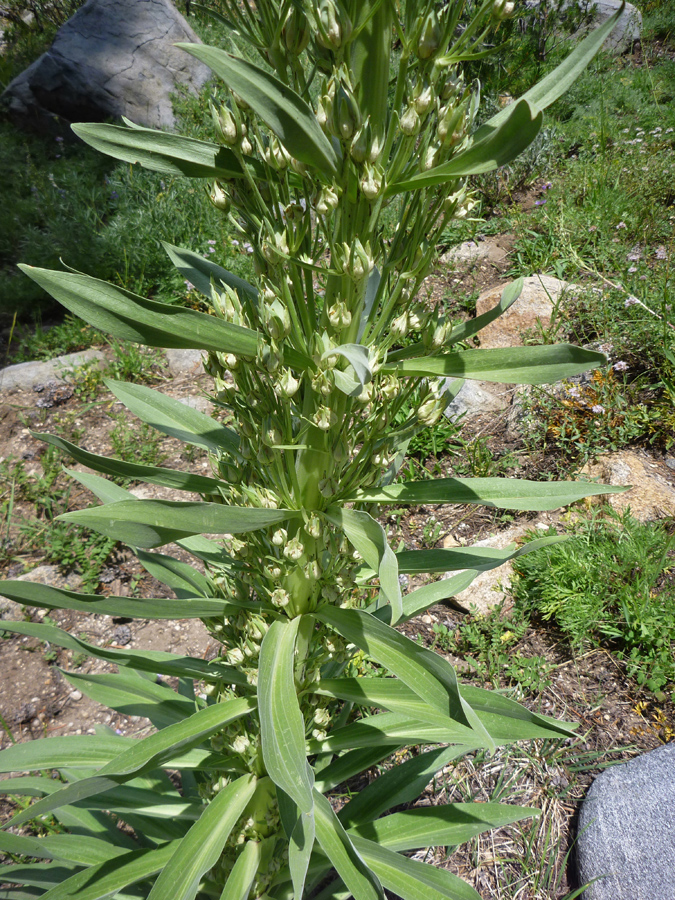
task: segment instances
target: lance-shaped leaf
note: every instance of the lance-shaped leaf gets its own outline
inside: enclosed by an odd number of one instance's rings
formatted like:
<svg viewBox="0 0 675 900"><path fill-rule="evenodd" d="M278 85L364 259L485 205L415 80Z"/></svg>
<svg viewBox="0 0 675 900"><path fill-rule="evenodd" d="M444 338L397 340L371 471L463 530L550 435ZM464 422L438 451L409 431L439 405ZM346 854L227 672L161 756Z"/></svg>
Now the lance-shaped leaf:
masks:
<svg viewBox="0 0 675 900"><path fill-rule="evenodd" d="M606 360L603 354L566 344L549 346L533 346L460 351L430 357L385 363L380 371L396 374L400 377L441 377L475 379L492 382L540 385L555 382L605 364Z"/></svg>
<svg viewBox="0 0 675 900"><path fill-rule="evenodd" d="M98 123L86 124L75 124L71 126L76 135L100 152L128 163L137 163L148 169L168 175L182 175L195 178L220 178L226 180L243 177L243 171L233 152L219 145L175 134L132 125L132 127Z"/></svg>
<svg viewBox="0 0 675 900"><path fill-rule="evenodd" d="M521 97L542 110L548 107L564 94L597 54L617 23L626 5L622 3L619 9L601 26L593 29L587 37L579 43L563 62ZM492 129L499 126L507 119L510 107L501 110L471 136L471 142L479 142L492 133Z"/></svg>
<svg viewBox="0 0 675 900"><path fill-rule="evenodd" d="M47 900L101 900L115 895L124 888L150 878L162 870L180 845L180 841L172 841L157 849L133 851L109 861L80 871L53 887L42 895Z"/></svg>
<svg viewBox="0 0 675 900"><path fill-rule="evenodd" d="M356 491L344 500L358 502L429 504L437 502L441 503L474 504L492 508L542 511L556 509L589 496L620 492L630 489L625 487L596 484L589 482L536 482L523 479L495 478L443 478Z"/></svg>
<svg viewBox="0 0 675 900"><path fill-rule="evenodd" d="M249 894L256 877L261 858L260 843L249 839L239 854L231 871L219 900L248 900Z"/></svg>
<svg viewBox="0 0 675 900"><path fill-rule="evenodd" d="M109 762L131 746L133 739L107 733L79 736L53 737L38 741L30 741L24 744L13 744L0 752L0 772L27 771L58 768L99 768ZM54 793L53 788L60 789L61 783L46 778L40 788L34 779L24 779L26 783L26 791L21 790L20 785L14 788L17 793L35 796L38 790L42 793ZM10 789L4 781L0 783L0 792L4 793Z"/></svg>
<svg viewBox="0 0 675 900"><path fill-rule="evenodd" d="M49 891L49 889L69 878L77 870L76 866L61 862L48 864L41 863L19 864L0 866L0 883L10 882ZM37 892L19 893L18 897L26 897L47 896L39 890ZM7 896L3 890L2 895Z"/></svg>
<svg viewBox="0 0 675 900"><path fill-rule="evenodd" d="M433 605L444 600L449 600L470 586L480 572L474 569L468 569L451 577L423 586L405 596L403 600L403 613L402 622L408 621L426 610ZM378 610L370 606L367 611L386 623L391 624L388 615L388 607L384 607Z"/></svg>
<svg viewBox="0 0 675 900"><path fill-rule="evenodd" d="M85 594L40 584L20 581L7 580L0 583L1 595L25 605L50 609L71 609L112 616L151 619L173 619L215 617L230 614L242 607L244 603L232 605L226 600L190 596L179 600L163 598L139 598Z"/></svg>
<svg viewBox="0 0 675 900"><path fill-rule="evenodd" d="M124 847L110 845L108 841L88 835L68 834L50 834L40 838L18 835L8 832L0 832L0 852L25 855L41 859L57 859L82 865L95 865L125 854L128 850Z"/></svg>
<svg viewBox="0 0 675 900"><path fill-rule="evenodd" d="M351 367L351 371L344 372L338 369L333 370L336 386L344 393L349 396L358 396L366 383L372 379L372 370L368 350L365 346L358 344L344 344L328 350L321 358L325 359L331 356L339 355L347 359Z"/></svg>
<svg viewBox="0 0 675 900"><path fill-rule="evenodd" d="M259 661L258 694L262 753L266 769L272 779L295 803L301 813L311 813L313 806L312 790L313 774L307 762L305 747L305 727L297 696L294 674L295 645L301 616L289 621L278 620L271 625L262 642Z"/></svg>
<svg viewBox="0 0 675 900"><path fill-rule="evenodd" d="M387 541L386 535L381 525L366 512L336 507L332 507L325 515L332 522L342 529L351 543L371 569L378 574L382 593L391 607L394 622L398 621L402 613L402 602L396 558Z"/></svg>
<svg viewBox="0 0 675 900"><path fill-rule="evenodd" d="M94 701L128 716L148 717L156 728L160 729L185 719L195 711L195 704L179 695L166 685L151 680L132 671L123 671L116 673L83 674L63 671L64 678L75 688Z"/></svg>
<svg viewBox="0 0 675 900"><path fill-rule="evenodd" d="M149 549L189 536L206 533L234 534L249 532L300 516L299 511L227 506L215 503L143 500L129 501L125 500L63 514L58 519L79 524L134 546Z"/></svg>
<svg viewBox="0 0 675 900"><path fill-rule="evenodd" d="M232 288L240 297L247 296L257 302L258 292L254 286L213 262L190 250L162 241L162 245L171 261L184 277L189 281L205 296L210 300L212 282L219 282Z"/></svg>
<svg viewBox="0 0 675 900"><path fill-rule="evenodd" d="M171 588L178 598L191 597L197 595L207 597L214 591L210 580L192 566L165 554L157 553L151 553L141 550L136 550L136 555L143 568L160 582Z"/></svg>
<svg viewBox="0 0 675 900"><path fill-rule="evenodd" d="M543 113L525 98L507 107L508 114L503 121L488 128L483 126L484 130L479 140L472 143L468 149L458 152L447 162L411 177L401 179L388 186L385 192L385 196L444 183L450 180L489 172L512 161L533 142L540 130L543 122Z"/></svg>
<svg viewBox="0 0 675 900"><path fill-rule="evenodd" d="M462 725L472 727L463 708L454 669L447 661L401 634L394 629L362 610L350 610L324 605L312 615L332 627L348 641L354 644L395 675L421 699L439 712Z"/></svg>
<svg viewBox="0 0 675 900"><path fill-rule="evenodd" d="M87 275L36 268L22 264L19 268L70 311L95 327L118 339L131 341L154 347L218 351L248 357L255 357L261 337L257 332L193 310L147 299L117 286Z"/></svg>
<svg viewBox="0 0 675 900"><path fill-rule="evenodd" d="M71 783L51 795L40 800L28 809L21 811L5 824L18 825L33 817L85 799L111 789L128 780L137 773L159 767L184 751L197 746L219 729L252 711L255 707L255 701L247 699L234 699L204 708L185 719L143 739L136 741L124 751L101 768L95 775Z"/></svg>
<svg viewBox="0 0 675 900"><path fill-rule="evenodd" d="M316 832L314 811L307 813L300 813L290 837L289 844L289 868L293 885L295 897L303 897L305 883L315 841Z"/></svg>
<svg viewBox="0 0 675 900"><path fill-rule="evenodd" d="M384 900L384 894L379 880L370 870L354 847L352 841L334 812L328 800L315 790L314 795L316 822L316 834L320 845L355 900Z"/></svg>
<svg viewBox="0 0 675 900"><path fill-rule="evenodd" d="M176 44L203 62L250 106L254 111L274 133L291 156L330 175L337 173L337 158L332 145L323 132L312 110L304 100L289 87L264 69L217 48L199 44Z"/></svg>
<svg viewBox="0 0 675 900"><path fill-rule="evenodd" d="M158 467L126 462L118 459L103 456L89 452L56 435L32 432L33 437L58 448L68 454L79 463L107 475L122 477L167 487L201 494L218 493L220 487L226 487L224 483L210 477Z"/></svg>
<svg viewBox="0 0 675 900"><path fill-rule="evenodd" d="M404 900L481 900L480 896L472 887L457 876L444 869L406 857L354 835L352 839L354 845L366 863L377 876L385 887Z"/></svg>
<svg viewBox="0 0 675 900"><path fill-rule="evenodd" d="M152 887L147 900L194 900L202 877L218 862L227 838L252 796L256 785L256 778L251 775L244 775L229 784L212 799L199 819L188 832Z"/></svg>
<svg viewBox="0 0 675 900"><path fill-rule="evenodd" d="M210 683L224 682L230 684L247 685L246 677L236 668L217 662L209 663L201 659L177 655L163 651L143 650L115 650L90 644L56 627L42 623L22 622L3 622L2 630L29 636L69 649L122 666L127 666L141 671L172 676L202 679Z"/></svg>
<svg viewBox="0 0 675 900"><path fill-rule="evenodd" d="M157 430L183 442L195 445L217 454L221 452L236 453L239 446L239 438L235 433L209 416L175 399L143 385L106 379L105 383L114 395L137 417Z"/></svg>
<svg viewBox="0 0 675 900"><path fill-rule="evenodd" d="M456 803L440 806L423 807L392 814L357 826L350 832L388 849L398 852L438 846L456 846L485 831L539 815L540 810L501 803Z"/></svg>

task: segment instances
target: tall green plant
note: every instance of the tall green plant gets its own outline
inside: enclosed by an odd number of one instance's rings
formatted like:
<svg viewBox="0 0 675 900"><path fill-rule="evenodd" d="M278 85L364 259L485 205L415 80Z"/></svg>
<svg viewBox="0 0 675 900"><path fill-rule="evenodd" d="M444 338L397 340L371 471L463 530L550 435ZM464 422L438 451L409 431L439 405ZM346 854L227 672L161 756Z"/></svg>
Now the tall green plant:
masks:
<svg viewBox="0 0 675 900"><path fill-rule="evenodd" d="M395 483L409 439L438 420L449 398L437 387L440 376L540 384L604 362L600 354L565 345L482 351L461 349L462 343L510 306L519 292L509 288L493 311L456 328L415 298L434 260L436 239L448 222L471 206L465 178L508 162L535 138L544 107L557 98L597 50L612 22L581 45L554 75L474 132L479 86L464 84L459 64L482 53L485 29L511 5L485 0L470 21L459 22L463 4L394 4L393 0L258 1L255 9L227 0L227 21L248 58L203 45L187 45L227 86L213 113L217 144L126 125L82 125L74 129L86 141L114 156L157 170L211 180L211 198L253 246L258 282L249 284L186 249L165 247L180 272L213 304L212 316L151 301L85 275L26 268L26 272L73 312L115 337L153 346L203 349L216 384L215 403L235 413L235 429L142 385L110 381L109 388L133 413L156 429L211 452L212 477L97 456L55 436L40 436L95 471L198 493L202 502L140 500L101 476L73 472L103 503L62 517L129 544L147 571L174 590L177 599L102 598L7 580L1 593L32 606L79 609L140 618L201 618L222 649L213 662L169 653L98 648L46 624L3 623L3 629L44 639L118 664L119 674L65 675L79 690L121 712L148 716L158 731L138 741L108 731L16 745L0 753L2 771L59 770L60 781L45 774L2 781L3 791L40 798L8 825L53 812L71 833L38 839L3 832L0 849L52 861L5 867L0 876L52 900L141 896L157 900L330 897L383 898L385 888L403 898L477 898L476 892L456 876L407 857L406 852L431 845L454 845L486 829L535 814L535 810L500 804L456 804L389 812L416 799L436 772L465 753L525 739L570 735L572 728L484 690L459 686L453 667L394 628L520 552L479 548L393 552L376 517L380 504L472 503L506 509L547 510L609 488L589 484L453 478ZM336 787L409 745L426 748L383 773L338 810L330 795ZM400 573L455 572L451 577L402 595ZM173 541L196 558L195 568L154 550ZM385 677L365 676L357 661L364 653ZM154 680L157 673L178 677L178 692ZM395 210L395 228L386 232L386 208Z"/></svg>

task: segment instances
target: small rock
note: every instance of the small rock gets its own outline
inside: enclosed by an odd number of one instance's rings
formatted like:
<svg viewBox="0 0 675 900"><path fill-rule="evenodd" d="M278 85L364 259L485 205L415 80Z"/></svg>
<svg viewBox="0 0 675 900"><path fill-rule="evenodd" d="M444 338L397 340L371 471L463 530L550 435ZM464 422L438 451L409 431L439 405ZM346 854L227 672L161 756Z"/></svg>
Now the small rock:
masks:
<svg viewBox="0 0 675 900"><path fill-rule="evenodd" d="M539 322L543 328L549 327L554 309L564 292L572 292L579 289L577 286L547 275L537 275L524 279L523 289L519 297L508 310L480 331L478 335L483 348L502 348L522 345L522 332L536 327ZM476 309L477 317L489 311L500 301L502 292L507 285L503 284L494 287L483 293L477 300Z"/></svg>
<svg viewBox="0 0 675 900"><path fill-rule="evenodd" d="M508 401L501 385L488 385L488 383L469 380L465 380L458 393L445 409L444 414L447 418L454 418L463 414L468 418L488 412L498 412L508 407ZM442 390L447 390L455 379L446 379L442 386Z"/></svg>
<svg viewBox="0 0 675 900"><path fill-rule="evenodd" d="M204 374L203 359L203 351L196 349L166 349L165 354L169 370L173 376L177 376L186 374L197 375Z"/></svg>
<svg viewBox="0 0 675 900"><path fill-rule="evenodd" d="M118 625L113 634L113 641L120 646L125 646L132 641L132 633L130 627L127 625Z"/></svg>
<svg viewBox="0 0 675 900"><path fill-rule="evenodd" d="M105 364L105 357L101 350L90 349L58 357L48 361L25 362L0 369L0 389L5 391L30 390L50 382L67 382L70 377L71 371L84 363L97 361L99 365Z"/></svg>
<svg viewBox="0 0 675 900"><path fill-rule="evenodd" d="M450 534L446 534L442 540L442 548L447 549L460 546L459 542Z"/></svg>
<svg viewBox="0 0 675 900"><path fill-rule="evenodd" d="M82 699L83 695L81 691L77 690L72 690L69 695L70 699L76 702Z"/></svg>
<svg viewBox="0 0 675 900"><path fill-rule="evenodd" d="M17 724L24 724L30 722L36 718L37 708L34 703L23 703L14 716L14 722Z"/></svg>
<svg viewBox="0 0 675 900"><path fill-rule="evenodd" d="M675 743L670 743L622 764L609 767L594 780L581 807L577 845L579 880L583 883L598 878L583 894L587 900L672 900L675 881Z"/></svg>
<svg viewBox="0 0 675 900"><path fill-rule="evenodd" d="M460 263L472 263L488 257L488 245L485 243L478 243L474 241L466 241L450 249L440 257L439 262L443 264Z"/></svg>
<svg viewBox="0 0 675 900"><path fill-rule="evenodd" d="M618 494L603 495L602 499L607 502L618 512L623 512L629 507L632 515L641 522L650 521L675 515L675 487L672 482L671 469L664 464L655 462L652 457L632 450L625 450L602 455L595 462L584 467L581 474L600 483L621 486L630 486L631 490Z"/></svg>

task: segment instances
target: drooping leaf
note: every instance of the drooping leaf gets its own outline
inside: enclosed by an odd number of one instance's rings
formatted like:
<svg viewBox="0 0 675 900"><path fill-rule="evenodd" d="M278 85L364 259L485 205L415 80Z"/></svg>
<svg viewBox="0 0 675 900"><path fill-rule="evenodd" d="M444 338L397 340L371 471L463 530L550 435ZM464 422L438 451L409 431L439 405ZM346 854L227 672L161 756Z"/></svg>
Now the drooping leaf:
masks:
<svg viewBox="0 0 675 900"><path fill-rule="evenodd" d="M409 716L396 713L381 713L368 716L342 727L336 728L323 739L314 739L307 741L308 754L323 754L331 752L339 752L360 748L376 748L389 745L394 749L410 744L452 743L463 747L462 753L487 745L486 743L466 726L448 717L445 725L427 724Z"/></svg>
<svg viewBox="0 0 675 900"><path fill-rule="evenodd" d="M178 598L191 597L197 595L208 597L213 593L213 587L210 580L192 566L170 556L159 553L151 553L141 550L136 550L136 555L143 568L161 583L171 588Z"/></svg>
<svg viewBox="0 0 675 900"><path fill-rule="evenodd" d="M26 605L50 609L71 609L112 616L153 619L175 619L200 618L225 615L239 608L239 604L233 605L224 600L191 596L177 600L162 598L137 598L118 596L85 594L29 582L8 580L1 583L2 596Z"/></svg>
<svg viewBox="0 0 675 900"><path fill-rule="evenodd" d="M344 393L349 396L356 396L360 394L365 384L372 380L372 370L368 350L365 346L358 344L344 344L328 350L322 358L337 355L342 356L349 362L351 371L343 372L337 369L333 370L336 386Z"/></svg>
<svg viewBox="0 0 675 900"><path fill-rule="evenodd" d="M204 63L249 105L273 132L291 156L331 176L337 172L337 158L332 145L321 129L314 113L305 101L289 87L264 69L217 48L199 44L176 44Z"/></svg>
<svg viewBox="0 0 675 900"><path fill-rule="evenodd" d="M243 170L232 151L219 145L179 135L137 126L130 127L100 123L78 124L71 126L76 135L100 152L128 163L137 163L148 169L168 175L182 175L193 178L226 179L243 177Z"/></svg>
<svg viewBox="0 0 675 900"><path fill-rule="evenodd" d="M446 343L450 345L466 340L478 333L489 324L509 309L517 300L522 292L524 280L521 276L505 287L501 295L500 300L492 309L455 327L447 338Z"/></svg>
<svg viewBox="0 0 675 900"><path fill-rule="evenodd" d="M226 683L246 685L246 677L237 669L218 662L209 663L201 659L177 655L163 651L143 650L115 650L90 644L56 627L42 623L2 621L2 631L27 635L78 652L123 666L156 674L203 679L210 683L222 681Z"/></svg>
<svg viewBox="0 0 675 900"><path fill-rule="evenodd" d="M443 354L438 356L384 363L380 371L396 374L400 377L442 377L472 379L494 382L538 385L552 383L607 363L603 354L566 344L548 346L531 346L460 351Z"/></svg>
<svg viewBox="0 0 675 900"><path fill-rule="evenodd" d="M498 478L452 478L434 479L356 491L344 500L359 502L428 504L435 503L475 504L492 508L527 510L553 510L589 496L621 492L629 488L580 481L570 482L536 482L523 479Z"/></svg>
<svg viewBox="0 0 675 900"><path fill-rule="evenodd" d="M249 895L256 876L261 856L259 842L248 840L239 854L229 875L226 883L220 896L220 900L248 900Z"/></svg>
<svg viewBox="0 0 675 900"><path fill-rule="evenodd" d="M267 770L272 779L296 804L300 813L311 813L313 806L312 790L313 774L307 762L305 748L305 726L297 697L294 675L294 659L296 639L301 616L289 621L278 620L271 625L262 642L259 659L258 698L263 759Z"/></svg>
<svg viewBox="0 0 675 900"><path fill-rule="evenodd" d="M15 854L43 859L56 859L80 865L95 865L125 854L127 850L123 847L114 846L108 841L88 835L68 834L48 834L42 837L23 836L3 831L0 834L0 852Z"/></svg>
<svg viewBox="0 0 675 900"><path fill-rule="evenodd" d="M234 432L206 414L190 407L182 402L144 385L106 379L106 385L117 398L135 415L144 422L162 433L217 454L221 452L237 453L239 445L239 438Z"/></svg>
<svg viewBox="0 0 675 900"><path fill-rule="evenodd" d="M188 832L157 879L147 900L193 900L197 893L202 876L217 863L229 834L243 812L255 789L256 779L251 775L244 775L229 784L210 801L199 819Z"/></svg>
<svg viewBox="0 0 675 900"><path fill-rule="evenodd" d="M403 614L402 621L407 621L422 613L435 604L444 600L449 600L470 586L480 572L474 569L469 569L453 576L424 586L413 591L403 598ZM369 607L367 611L388 624L392 624L387 616L388 610L387 606L377 610Z"/></svg>
<svg viewBox="0 0 675 900"><path fill-rule="evenodd" d="M32 432L32 436L64 451L79 463L104 474L137 480L178 490L182 490L202 494L218 493L219 488L224 486L223 483L211 477L159 467L137 464L95 454L83 449L56 435Z"/></svg>
<svg viewBox="0 0 675 900"><path fill-rule="evenodd" d="M189 282L195 286L205 297L211 299L211 287L212 281L219 282L232 288L240 297L245 296L257 301L258 293L257 289L244 280L224 269L215 263L190 250L162 241L162 245L173 264Z"/></svg>
<svg viewBox="0 0 675 900"><path fill-rule="evenodd" d="M87 275L36 268L21 264L21 270L70 311L95 327L121 340L128 340L152 347L212 350L248 357L255 357L261 337L254 331L196 311L147 299L117 286Z"/></svg>
<svg viewBox="0 0 675 900"><path fill-rule="evenodd" d="M298 517L300 512L292 510L228 506L216 503L149 500L129 501L125 500L61 514L57 519L79 524L136 547L151 549L182 538L205 533L235 534L249 532Z"/></svg>
<svg viewBox="0 0 675 900"><path fill-rule="evenodd" d="M343 530L348 539L371 569L378 574L381 590L392 611L393 622L397 621L402 613L402 602L396 557L388 544L385 532L381 525L366 512L333 506L326 514L327 518Z"/></svg>
<svg viewBox="0 0 675 900"><path fill-rule="evenodd" d="M457 152L446 162L418 174L395 181L386 188L385 196L427 187L472 175L484 174L509 163L533 142L540 130L543 122L543 112L526 99L522 99L506 108L507 116L494 126L483 126L480 138L474 140L467 149Z"/></svg>
<svg viewBox="0 0 675 900"><path fill-rule="evenodd" d="M314 811L307 813L300 813L290 837L289 844L289 868L296 897L303 897L305 883L315 841L316 832Z"/></svg>

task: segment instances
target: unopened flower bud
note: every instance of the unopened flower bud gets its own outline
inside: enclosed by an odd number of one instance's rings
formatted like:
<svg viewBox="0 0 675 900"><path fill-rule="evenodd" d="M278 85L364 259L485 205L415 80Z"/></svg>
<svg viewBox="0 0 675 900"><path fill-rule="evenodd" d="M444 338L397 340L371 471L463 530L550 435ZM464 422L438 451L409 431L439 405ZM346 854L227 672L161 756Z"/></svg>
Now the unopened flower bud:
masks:
<svg viewBox="0 0 675 900"><path fill-rule="evenodd" d="M227 659L230 664L235 665L241 665L244 661L244 655L241 649L237 647L234 647L227 651Z"/></svg>
<svg viewBox="0 0 675 900"><path fill-rule="evenodd" d="M214 182L209 192L209 198L214 207L220 211L227 212L231 205L231 200L229 195L216 180Z"/></svg>
<svg viewBox="0 0 675 900"><path fill-rule="evenodd" d="M315 539L315 540L320 538L322 531L322 527L320 518L316 514L312 514L308 520L304 527L309 536Z"/></svg>
<svg viewBox="0 0 675 900"><path fill-rule="evenodd" d="M290 11L282 30L282 37L286 48L291 55L298 56L305 50L309 42L311 30L306 16L301 9L294 7Z"/></svg>
<svg viewBox="0 0 675 900"><path fill-rule="evenodd" d="M429 59L439 50L442 33L436 12L432 9L427 16L422 27L417 48L417 54L420 59Z"/></svg>
<svg viewBox="0 0 675 900"><path fill-rule="evenodd" d="M352 23L339 0L319 0L317 21L318 27L317 40L320 45L330 50L339 49L343 42L349 39L352 29Z"/></svg>
<svg viewBox="0 0 675 900"><path fill-rule="evenodd" d="M357 102L349 86L341 80L337 85L331 108L331 113L328 119L328 127L333 135L344 141L350 140L361 124L361 116Z"/></svg>
<svg viewBox="0 0 675 900"><path fill-rule="evenodd" d="M369 163L365 163L364 170L360 182L360 187L362 192L367 199L372 200L376 199L379 195L382 189L383 177L383 171Z"/></svg>
<svg viewBox="0 0 675 900"><path fill-rule="evenodd" d="M338 300L328 311L328 318L331 325L336 331L340 331L349 326L351 322L351 313L348 309L344 301Z"/></svg>
<svg viewBox="0 0 675 900"><path fill-rule="evenodd" d="M234 753L241 755L245 753L250 746L250 741L247 736L242 735L238 735L231 744L231 748Z"/></svg>
<svg viewBox="0 0 675 900"><path fill-rule="evenodd" d="M495 0L492 10L492 17L499 22L509 17L513 12L515 7L515 3L508 0Z"/></svg>
<svg viewBox="0 0 675 900"><path fill-rule="evenodd" d="M335 412L324 406L322 406L315 412L313 419L315 426L321 430L327 431L338 422Z"/></svg>
<svg viewBox="0 0 675 900"><path fill-rule="evenodd" d="M274 606L282 608L286 607L290 601L290 597L287 591L280 588L278 588L270 595L270 601Z"/></svg>
<svg viewBox="0 0 675 900"><path fill-rule="evenodd" d="M295 395L299 389L300 383L294 377L290 370L286 368L282 370L278 381L276 385L276 392L284 399L289 399Z"/></svg>
<svg viewBox="0 0 675 900"><path fill-rule="evenodd" d="M331 187L323 187L315 204L315 211L320 215L325 215L336 208L339 202L339 197L335 190Z"/></svg>
<svg viewBox="0 0 675 900"><path fill-rule="evenodd" d="M419 133L421 125L419 116L414 106L410 105L405 111L399 122L399 128L403 135L408 136L413 136Z"/></svg>
<svg viewBox="0 0 675 900"><path fill-rule="evenodd" d="M298 561L302 556L304 552L304 546L298 538L293 538L285 545L283 552L286 558L292 561Z"/></svg>
<svg viewBox="0 0 675 900"><path fill-rule="evenodd" d="M287 531L283 528L279 528L273 533L271 540L274 545L279 547L285 545L288 538Z"/></svg>
<svg viewBox="0 0 675 900"><path fill-rule="evenodd" d="M413 92L413 106L418 115L423 116L428 110L433 100L433 90L430 84L424 85L424 87L420 81Z"/></svg>
<svg viewBox="0 0 675 900"><path fill-rule="evenodd" d="M408 331L408 316L407 312L404 312L391 322L390 329L390 333L393 337L398 338L405 336Z"/></svg>
<svg viewBox="0 0 675 900"><path fill-rule="evenodd" d="M217 110L213 103L210 103L211 111L217 135L221 142L229 146L233 146L237 144L241 136L241 130L231 112L226 106L222 105Z"/></svg>
<svg viewBox="0 0 675 900"><path fill-rule="evenodd" d="M431 397L420 406L417 412L417 416L420 423L426 426L431 426L437 423L441 416L443 411L442 407L437 397Z"/></svg>

